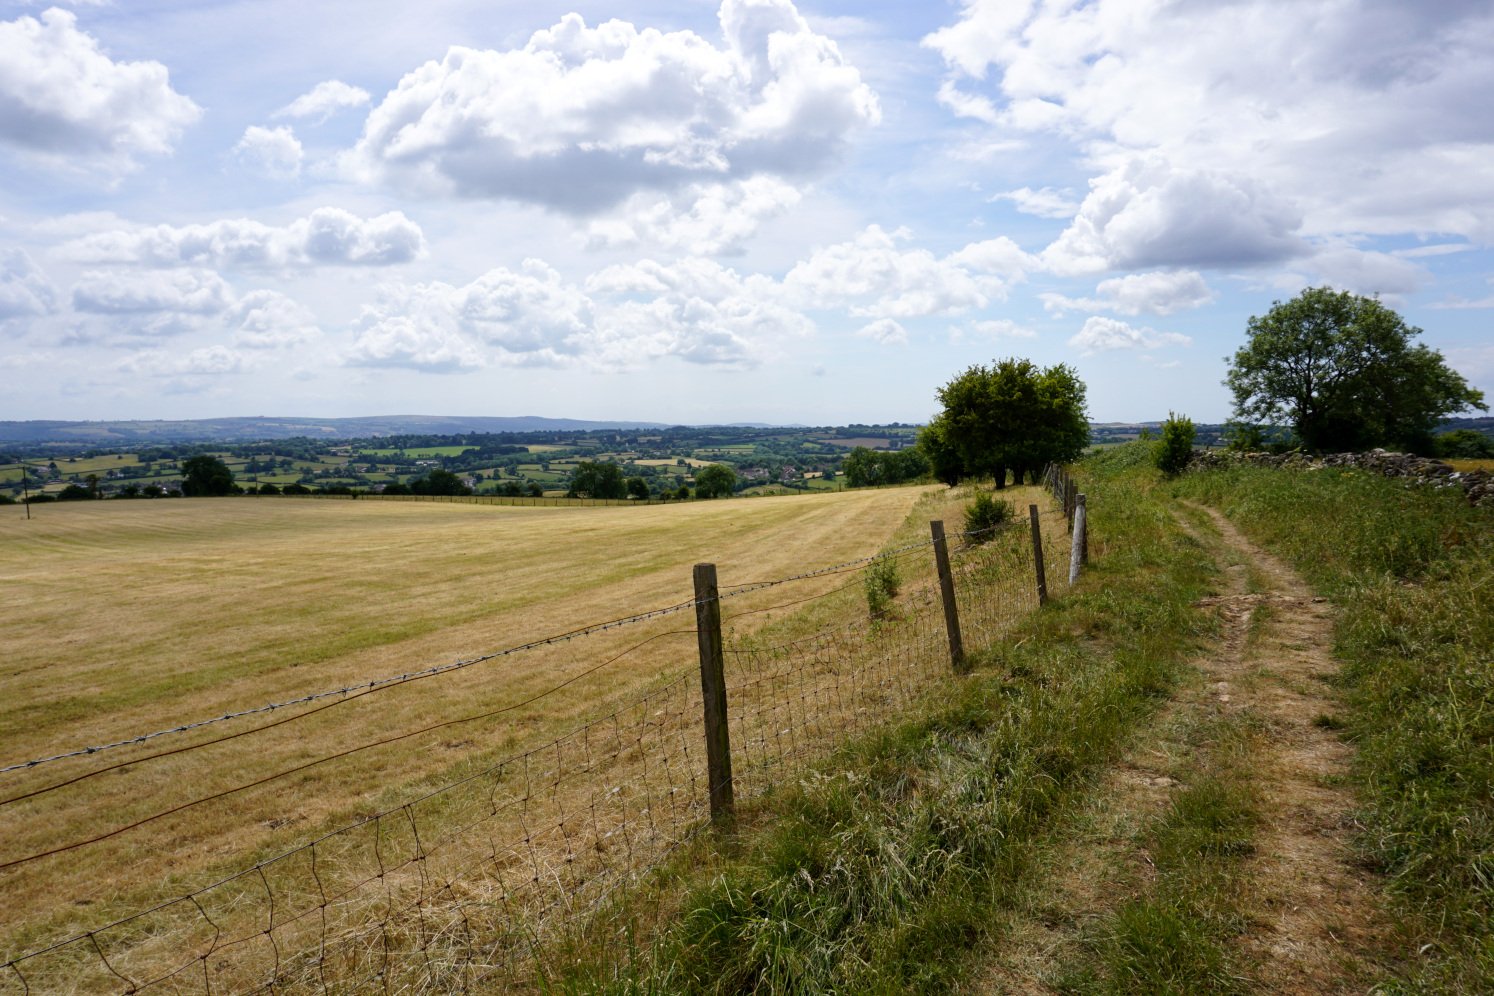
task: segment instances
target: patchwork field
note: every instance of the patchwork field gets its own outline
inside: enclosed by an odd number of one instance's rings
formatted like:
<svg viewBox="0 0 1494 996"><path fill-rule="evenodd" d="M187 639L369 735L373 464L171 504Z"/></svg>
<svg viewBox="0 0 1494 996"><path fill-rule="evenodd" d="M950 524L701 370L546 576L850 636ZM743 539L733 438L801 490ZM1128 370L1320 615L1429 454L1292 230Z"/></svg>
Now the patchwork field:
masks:
<svg viewBox="0 0 1494 996"><path fill-rule="evenodd" d="M667 507L572 509L294 499L84 503L39 508L29 523L17 509L0 518L0 613L6 621L6 665L0 673L0 766L482 654L690 598L690 565L713 560L724 586L771 579L873 553L893 536L926 488L833 493L782 500L701 502ZM115 831L147 816L375 741L519 701L574 677L566 693L495 719L409 738L322 764L51 857L0 869L0 947L12 953L250 862L254 858L563 729L694 665L693 619L682 613L388 689L267 732L111 771L16 802L16 797L166 748L197 744L282 718L295 710L220 724L141 745L0 774L0 864ZM832 576L795 585L798 598L845 583ZM740 598L738 610L773 604L781 590ZM741 632L769 617L758 614L733 623ZM584 673L620 653L626 656L592 676Z"/></svg>

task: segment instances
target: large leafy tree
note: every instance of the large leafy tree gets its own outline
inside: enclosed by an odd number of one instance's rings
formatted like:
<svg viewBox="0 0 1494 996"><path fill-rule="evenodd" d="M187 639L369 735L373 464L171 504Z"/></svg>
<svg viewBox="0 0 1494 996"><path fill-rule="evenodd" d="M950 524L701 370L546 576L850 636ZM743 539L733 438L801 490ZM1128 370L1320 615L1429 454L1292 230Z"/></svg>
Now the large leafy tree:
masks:
<svg viewBox="0 0 1494 996"><path fill-rule="evenodd" d="M916 479L929 473L930 469L926 456L917 448L878 452L859 446L852 449L842 463L841 469L847 486L854 488L900 483Z"/></svg>
<svg viewBox="0 0 1494 996"><path fill-rule="evenodd" d="M1426 453L1432 449L1432 432L1441 417L1472 408L1487 410L1482 394L1446 365L1440 353L1411 341L1422 333L1377 300L1324 288L1309 288L1287 303L1276 302L1265 315L1249 319L1246 344L1235 353L1225 383L1233 393L1237 419L1291 426L1304 446L1316 451L1355 450L1388 444Z"/></svg>
<svg viewBox="0 0 1494 996"><path fill-rule="evenodd" d="M221 496L229 494L233 489L235 476L221 459L211 455L203 454L190 457L182 462L182 493L187 497L206 496Z"/></svg>
<svg viewBox="0 0 1494 996"><path fill-rule="evenodd" d="M721 464L712 464L696 471L695 476L697 498L711 498L731 496L736 483L736 474L728 467Z"/></svg>
<svg viewBox="0 0 1494 996"><path fill-rule="evenodd" d="M969 368L937 391L943 409L924 431L919 441L937 478L951 484L969 476L992 476L998 488L1004 487L1008 470L1019 483L1025 475L1034 481L1046 463L1075 460L1089 443L1089 428L1085 408L1085 388L1073 369L1063 364L1041 369L1028 360L1011 358Z"/></svg>
<svg viewBox="0 0 1494 996"><path fill-rule="evenodd" d="M567 497L586 497L602 499L621 499L626 497L627 491L626 483L621 468L615 463L599 461L581 461L572 474Z"/></svg>
<svg viewBox="0 0 1494 996"><path fill-rule="evenodd" d="M410 482L408 486L410 493L418 495L450 495L455 496L472 494L472 490L453 472L444 468L434 468L425 475ZM387 487L385 493L390 493Z"/></svg>

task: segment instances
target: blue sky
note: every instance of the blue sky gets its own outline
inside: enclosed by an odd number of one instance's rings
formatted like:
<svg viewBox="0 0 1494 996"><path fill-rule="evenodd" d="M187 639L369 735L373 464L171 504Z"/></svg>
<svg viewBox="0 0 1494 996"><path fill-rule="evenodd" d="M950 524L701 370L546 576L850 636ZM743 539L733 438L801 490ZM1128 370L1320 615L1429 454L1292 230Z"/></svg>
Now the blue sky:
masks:
<svg viewBox="0 0 1494 996"><path fill-rule="evenodd" d="M934 390L969 364L1014 355L1078 368L1096 421L1229 416L1224 359L1241 345L1248 318L1314 284L1380 295L1475 385L1494 398L1494 114L1494 2L1374 0L981 0L944 4L757 1L576 3L96 2L54 6L0 1L0 419L415 413L814 423L925 420L935 409Z"/></svg>

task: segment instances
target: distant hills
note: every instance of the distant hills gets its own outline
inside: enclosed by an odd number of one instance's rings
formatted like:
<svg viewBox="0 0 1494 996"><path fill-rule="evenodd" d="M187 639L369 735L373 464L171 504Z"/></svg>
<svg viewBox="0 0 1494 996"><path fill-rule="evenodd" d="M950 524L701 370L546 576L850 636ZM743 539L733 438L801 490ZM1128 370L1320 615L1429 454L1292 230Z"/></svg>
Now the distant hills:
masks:
<svg viewBox="0 0 1494 996"><path fill-rule="evenodd" d="M331 440L406 434L449 435L472 433L501 433L667 429L675 423L568 419L533 416L465 416L387 415L345 418L243 417L185 420L55 421L0 421L0 445L53 444L86 447L121 447L173 443L238 442L264 441L300 437ZM1118 442L1133 437L1145 428L1156 432L1161 421L1091 423L1096 442ZM1468 428L1494 436L1494 417L1448 419L1437 431ZM1200 423L1198 427L1200 445L1216 443L1225 426ZM725 427L753 429L806 429L802 424L731 423Z"/></svg>
<svg viewBox="0 0 1494 996"><path fill-rule="evenodd" d="M668 428L668 424L636 421L599 421L521 416L516 417L393 415L344 418L254 417L181 420L65 421L0 421L0 444L46 443L106 446L195 442L242 442L303 437L322 439L365 438L383 435L410 434L447 434Z"/></svg>

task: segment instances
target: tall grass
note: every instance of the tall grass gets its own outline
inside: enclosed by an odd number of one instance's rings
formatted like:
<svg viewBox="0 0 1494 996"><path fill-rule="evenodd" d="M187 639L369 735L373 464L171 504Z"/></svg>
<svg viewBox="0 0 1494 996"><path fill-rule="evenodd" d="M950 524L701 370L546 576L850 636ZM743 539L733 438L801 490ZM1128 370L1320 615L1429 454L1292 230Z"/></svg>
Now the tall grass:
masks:
<svg viewBox="0 0 1494 996"><path fill-rule="evenodd" d="M748 991L786 993L938 991L958 979L967 951L986 934L994 911L1011 898L1037 842L1098 766L1116 757L1137 724L1152 713L1180 676L1180 662L1213 623L1191 608L1212 573L1207 558L1121 467L1091 488L1093 561L1089 578L1022 623L997 646L977 649L972 674L956 677L904 724L840 748L829 762L742 817L756 832L708 835L667 873L683 885L661 931L646 946L618 951L616 925L551 962L545 985L565 991L728 993Z"/></svg>
<svg viewBox="0 0 1494 996"><path fill-rule="evenodd" d="M1386 874L1423 959L1406 985L1411 990L1494 992L1494 671L1494 510L1471 508L1458 492L1414 487L1363 473L1328 470L1300 472L1245 467L1186 476L1175 491L1217 505L1255 539L1284 556L1343 608L1336 636L1348 713L1344 732L1358 744L1357 773L1365 804L1363 846L1366 859Z"/></svg>

